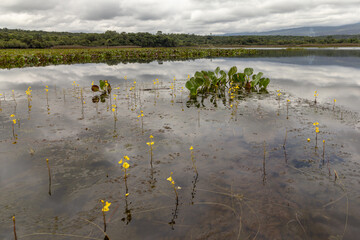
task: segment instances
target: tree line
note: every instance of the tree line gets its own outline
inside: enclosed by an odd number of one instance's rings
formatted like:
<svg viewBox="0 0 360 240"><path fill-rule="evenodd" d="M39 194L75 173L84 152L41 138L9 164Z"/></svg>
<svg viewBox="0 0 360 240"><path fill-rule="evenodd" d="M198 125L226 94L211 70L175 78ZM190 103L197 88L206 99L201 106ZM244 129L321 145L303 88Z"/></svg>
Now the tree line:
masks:
<svg viewBox="0 0 360 240"><path fill-rule="evenodd" d="M164 34L159 30L155 35L147 32L131 33L108 31L104 33L81 33L59 32L34 31L2 28L0 31L0 48L48 48L62 46L72 46L97 47L102 46L106 47L117 46L163 47L200 46L226 46L249 45L300 45L323 44L360 44L360 35L343 35L315 37L301 36L224 36L210 35L180 34Z"/></svg>

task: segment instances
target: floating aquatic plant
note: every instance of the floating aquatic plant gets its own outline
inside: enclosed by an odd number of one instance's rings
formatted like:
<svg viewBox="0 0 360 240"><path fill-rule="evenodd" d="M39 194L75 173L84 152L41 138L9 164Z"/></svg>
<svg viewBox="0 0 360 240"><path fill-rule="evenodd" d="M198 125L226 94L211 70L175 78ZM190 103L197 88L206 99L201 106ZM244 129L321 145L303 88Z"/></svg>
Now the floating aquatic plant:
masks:
<svg viewBox="0 0 360 240"><path fill-rule="evenodd" d="M216 68L214 72L210 71L198 71L186 82L185 86L190 92L190 96L194 97L199 93L205 94L206 93L216 93L219 91L224 91L232 86L238 86L238 91L245 90L262 91L266 91L267 86L270 82L270 78L264 78L262 71L255 75L253 68L245 68L243 72L237 72L237 67L233 66L227 73L218 67Z"/></svg>

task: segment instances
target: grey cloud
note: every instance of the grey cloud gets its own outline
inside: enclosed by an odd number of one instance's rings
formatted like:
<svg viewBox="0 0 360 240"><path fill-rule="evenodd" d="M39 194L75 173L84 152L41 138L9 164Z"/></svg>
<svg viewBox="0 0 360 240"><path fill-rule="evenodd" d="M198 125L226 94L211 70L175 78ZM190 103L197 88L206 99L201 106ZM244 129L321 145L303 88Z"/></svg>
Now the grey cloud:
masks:
<svg viewBox="0 0 360 240"><path fill-rule="evenodd" d="M98 21L99 20L103 20L112 19L118 16L121 16L123 12L122 11L119 5L119 3L115 2L105 2L107 1L102 2L98 1L100 2L96 2L88 4L84 7L83 12L81 12L82 19L85 20L94 20Z"/></svg>
<svg viewBox="0 0 360 240"><path fill-rule="evenodd" d="M46 1L42 0L30 0L32 1L26 0L16 0L18 1L13 1L9 4L6 4L6 6L4 8L10 11L15 12L23 12L42 11L49 10L54 8L56 1L54 0L50 0Z"/></svg>
<svg viewBox="0 0 360 240"><path fill-rule="evenodd" d="M167 33L176 32L203 34L213 33L218 34L232 32L265 31L303 26L332 25L339 25L360 22L360 10L358 6L359 0L344 0L340 2L336 0L299 0L190 0L85 0L79 0L75 1L67 0L58 1L52 0L0 0L0 27L31 29L41 29L49 31L61 31L104 32L108 30L131 32L155 32L159 30Z"/></svg>

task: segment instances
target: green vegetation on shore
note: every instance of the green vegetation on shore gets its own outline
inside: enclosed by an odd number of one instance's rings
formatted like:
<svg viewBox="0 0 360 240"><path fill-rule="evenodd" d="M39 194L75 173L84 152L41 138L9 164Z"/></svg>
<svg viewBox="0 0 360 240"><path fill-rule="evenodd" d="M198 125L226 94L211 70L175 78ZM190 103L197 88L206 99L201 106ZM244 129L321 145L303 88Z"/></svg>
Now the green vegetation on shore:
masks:
<svg viewBox="0 0 360 240"><path fill-rule="evenodd" d="M0 48L47 48L73 46L94 47L129 46L152 47L169 47L192 46L265 46L273 45L284 46L332 45L345 45L360 44L360 35L348 35L326 36L315 37L301 36L224 36L206 35L208 36L189 34L163 34L160 30L157 34L145 33L119 33L115 31L107 31L104 33L80 33L58 32L32 31L4 28L0 30Z"/></svg>
<svg viewBox="0 0 360 240"><path fill-rule="evenodd" d="M253 54L257 52L256 50L236 49L217 49L195 48L119 48L117 49L95 48L89 49L6 49L0 50L0 68L12 68L50 65L59 64L90 63L97 63L104 62L108 64L114 64L132 62L148 62L156 60L162 61L167 60L183 60L199 58L214 57L232 57Z"/></svg>

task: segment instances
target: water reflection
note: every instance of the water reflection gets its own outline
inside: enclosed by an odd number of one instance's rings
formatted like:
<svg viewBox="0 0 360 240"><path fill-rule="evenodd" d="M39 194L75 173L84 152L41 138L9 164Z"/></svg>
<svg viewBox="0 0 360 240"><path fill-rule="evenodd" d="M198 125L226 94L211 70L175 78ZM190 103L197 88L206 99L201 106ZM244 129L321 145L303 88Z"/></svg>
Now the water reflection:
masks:
<svg viewBox="0 0 360 240"><path fill-rule="evenodd" d="M0 185L2 192L0 203L6 207L0 221L0 238L11 238L7 227L12 213L20 217L19 236L35 231L65 233L71 232L80 236L99 238L90 224L78 222L82 216L101 226L102 220L99 211L99 199L105 198L124 209L118 213L112 208L106 231L110 238L145 239L179 238L184 239L196 238L233 239L249 236L265 236L270 239L298 239L308 236L313 239L329 239L343 233L346 203L340 185L340 180L346 185L352 209L344 238L358 236L360 201L353 196L359 196L359 151L358 114L350 110L359 108L346 102L351 100L350 95L340 96L348 87L358 83L356 79L351 81L344 79L360 70L349 66L340 66L339 70L344 72L337 77L345 80L340 86L327 79L330 75L323 68L330 70L333 66L315 65L310 67L258 58L234 59L230 58L184 62L116 65L92 64L25 69L13 69L4 73L14 75L33 71L27 79L39 84L31 104L31 118L27 119L30 109L22 85L14 85L16 102L11 97L11 87L6 93L6 101L1 102L0 152L2 156L0 163ZM228 68L233 65L244 66L255 65L256 70L269 74L275 85L266 93L244 92L233 101L219 94L189 99L180 90L188 74L200 69L212 70L217 66ZM91 78L96 75L98 79L111 78L117 98L104 98L105 102L101 102L101 95L92 103L96 93L91 92ZM135 158L129 178L122 179L123 173L117 162L124 152ZM22 119L20 128L15 129L19 135L17 146L12 145L11 123L9 116L14 112ZM176 170L177 182L182 188L176 201L166 179L166 174ZM156 138L156 150L153 157L142 132L153 134ZM64 90L60 99L49 85L48 99L44 94L44 85L51 81L56 82L56 87ZM301 71L321 80L316 90L310 80L301 75ZM313 125L316 120L321 124L318 140L318 148L315 153L316 138ZM51 161L51 176L44 171L44 161L48 156ZM143 125L137 121L142 110L147 118ZM71 76L72 80L56 76L63 71ZM313 90L319 91L318 102L314 105ZM48 75L38 83L35 74ZM336 97L328 89L337 90L336 105L331 100ZM159 87L151 82L154 75L159 79ZM56 227L46 225L56 216ZM188 152L192 144L196 149L196 156ZM301 89L308 91L309 97L301 96ZM287 82L298 83L286 90ZM335 183L333 174L334 169L339 174ZM276 90L281 89L282 96L278 99ZM359 90L354 88L349 94L356 95ZM47 114L46 106L51 106L51 114ZM326 138L325 149L320 143ZM126 74L129 78L128 82L122 78ZM311 61L316 64L317 55ZM179 80L173 82L174 74ZM8 84L2 80L1 86ZM48 70L54 74L46 74Z"/></svg>

